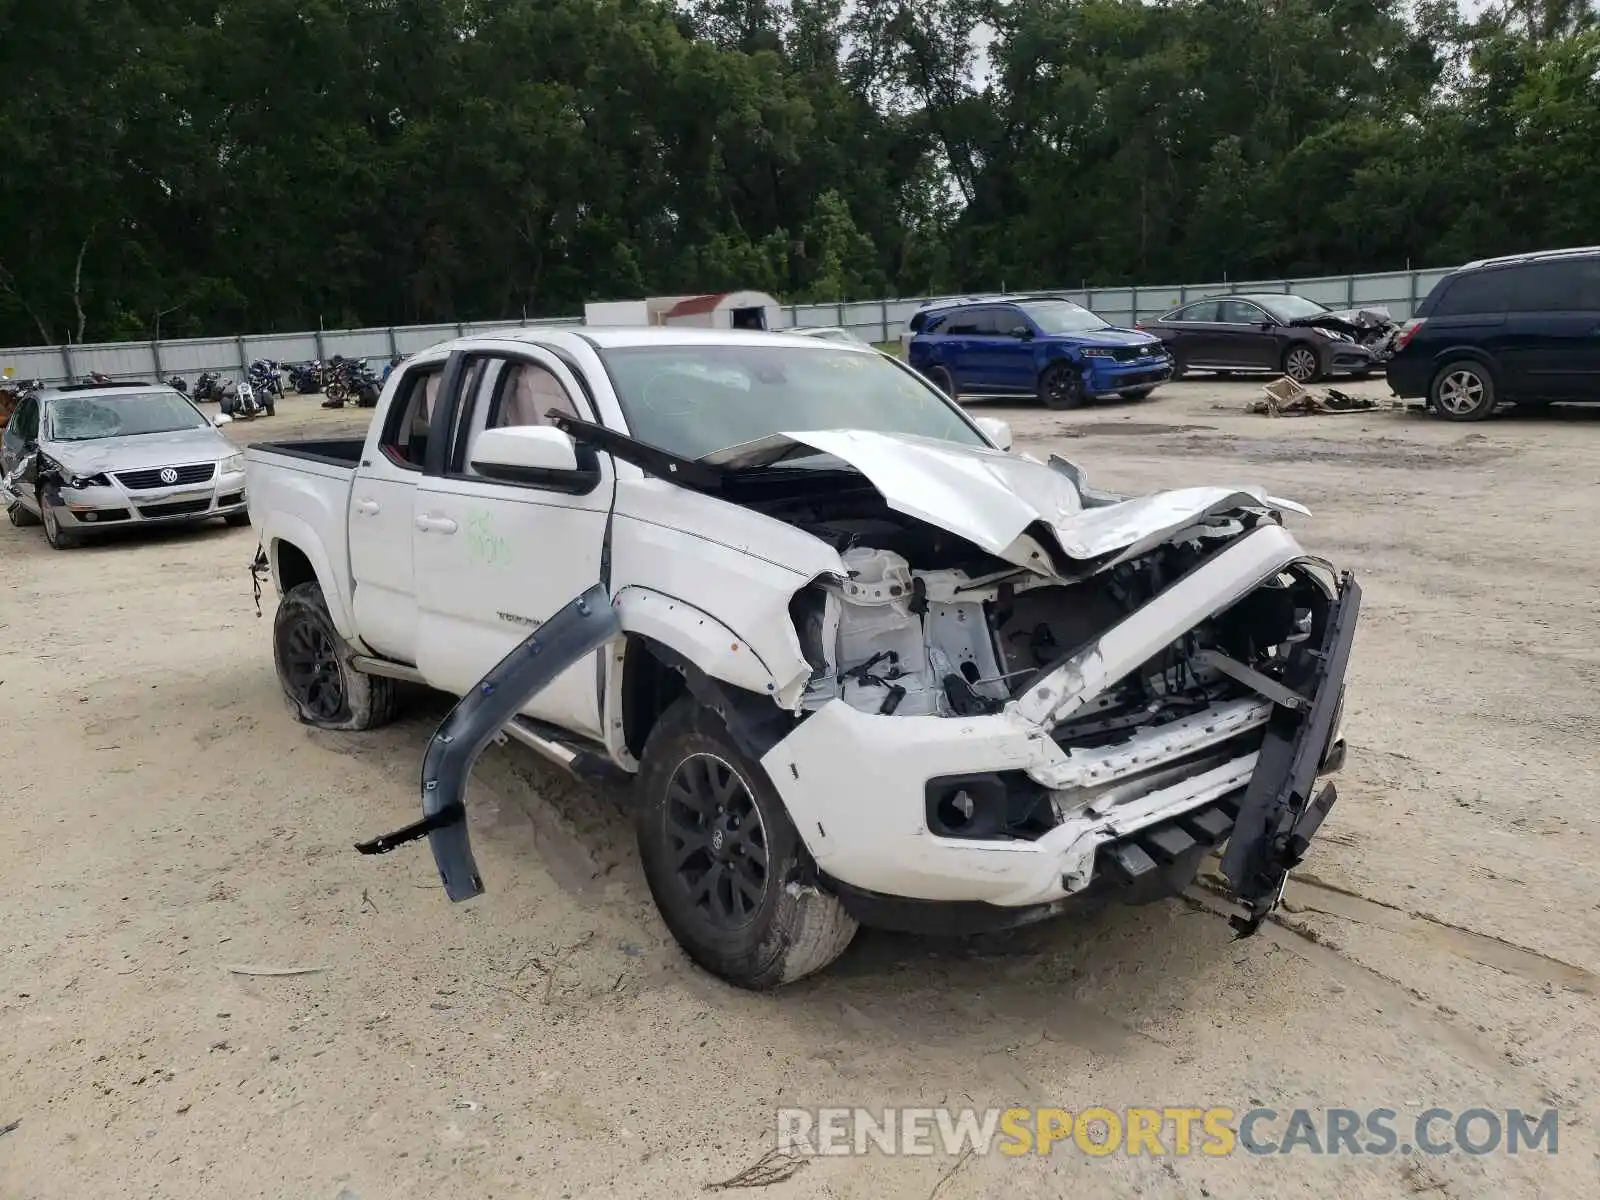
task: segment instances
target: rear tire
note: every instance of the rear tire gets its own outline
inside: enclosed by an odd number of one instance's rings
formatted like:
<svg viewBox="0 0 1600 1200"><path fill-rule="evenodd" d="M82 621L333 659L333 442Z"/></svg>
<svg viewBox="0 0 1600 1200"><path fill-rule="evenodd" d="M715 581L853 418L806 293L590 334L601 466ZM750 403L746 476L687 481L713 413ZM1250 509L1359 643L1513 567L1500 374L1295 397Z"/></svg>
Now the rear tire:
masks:
<svg viewBox="0 0 1600 1200"><path fill-rule="evenodd" d="M297 585L282 596L275 616L273 632L274 658L278 676L292 713L303 723L324 729L357 731L375 728L390 722L397 713L397 687L390 678L362 674L351 665L353 652L334 628L321 588L315 581Z"/></svg>
<svg viewBox="0 0 1600 1200"><path fill-rule="evenodd" d="M1481 421L1493 413L1497 402L1497 391L1492 374L1485 365L1475 360L1457 360L1446 364L1434 377L1429 390L1429 404L1436 416L1453 421Z"/></svg>
<svg viewBox="0 0 1600 1200"><path fill-rule="evenodd" d="M1085 399L1081 372L1070 363L1059 362L1049 366L1040 374L1037 387L1039 398L1047 408L1057 411L1075 409L1083 406Z"/></svg>
<svg viewBox="0 0 1600 1200"><path fill-rule="evenodd" d="M682 697L659 719L645 746L638 782L637 840L647 882L665 924L689 956L700 966L739 987L765 991L826 967L846 949L858 927L836 898L807 880L807 854L782 802L762 769L738 749L721 720L690 697Z"/></svg>

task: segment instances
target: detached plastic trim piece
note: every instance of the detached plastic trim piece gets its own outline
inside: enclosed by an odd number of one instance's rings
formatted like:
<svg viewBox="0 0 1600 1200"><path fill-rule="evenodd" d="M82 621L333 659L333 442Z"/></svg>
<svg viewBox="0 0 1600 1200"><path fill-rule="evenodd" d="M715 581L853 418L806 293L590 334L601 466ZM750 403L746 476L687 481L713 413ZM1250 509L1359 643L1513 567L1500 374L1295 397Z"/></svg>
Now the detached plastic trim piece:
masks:
<svg viewBox="0 0 1600 1200"><path fill-rule="evenodd" d="M1362 592L1349 572L1342 574L1320 647L1316 651L1310 703L1297 711L1280 707L1274 712L1253 774L1242 799L1233 833L1221 861L1222 872L1247 914L1231 919L1241 938L1253 934L1277 904L1289 871L1298 864L1338 794L1330 784L1314 794L1313 787L1331 748L1343 698L1343 687L1359 616Z"/></svg>
<svg viewBox="0 0 1600 1200"><path fill-rule="evenodd" d="M501 660L450 711L430 741L424 757L421 778L421 799L429 842L445 890L451 901L467 900L485 891L473 857L466 820L449 818L454 811L464 814L464 796L472 767L496 735L530 700L568 668L618 635L622 629L604 587L597 583L555 614Z"/></svg>

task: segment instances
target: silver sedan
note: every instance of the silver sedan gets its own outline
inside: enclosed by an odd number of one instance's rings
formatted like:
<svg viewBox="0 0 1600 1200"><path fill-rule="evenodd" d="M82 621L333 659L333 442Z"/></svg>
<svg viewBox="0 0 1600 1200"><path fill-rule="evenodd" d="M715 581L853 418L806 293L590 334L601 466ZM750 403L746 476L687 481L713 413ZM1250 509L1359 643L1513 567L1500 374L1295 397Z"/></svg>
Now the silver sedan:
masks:
<svg viewBox="0 0 1600 1200"><path fill-rule="evenodd" d="M208 418L177 390L151 383L48 388L23 397L0 437L0 494L13 525L42 524L50 546L64 548L99 530L137 525L194 523L220 517L230 525L248 525L243 454L214 427L230 420L224 416Z"/></svg>

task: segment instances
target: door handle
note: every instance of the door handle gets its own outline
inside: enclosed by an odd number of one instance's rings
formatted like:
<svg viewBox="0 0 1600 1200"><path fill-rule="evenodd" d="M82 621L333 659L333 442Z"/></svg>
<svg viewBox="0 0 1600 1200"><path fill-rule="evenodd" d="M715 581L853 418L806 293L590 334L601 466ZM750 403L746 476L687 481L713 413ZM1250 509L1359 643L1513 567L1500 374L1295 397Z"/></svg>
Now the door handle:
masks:
<svg viewBox="0 0 1600 1200"><path fill-rule="evenodd" d="M368 499L364 499L357 502L355 506L357 512L363 515L375 515L379 513L380 509L379 504L374 500Z"/></svg>
<svg viewBox="0 0 1600 1200"><path fill-rule="evenodd" d="M438 532L446 534L452 534L456 532L458 527L455 521L448 518L425 515L420 515L415 518L415 525L418 530L424 532Z"/></svg>

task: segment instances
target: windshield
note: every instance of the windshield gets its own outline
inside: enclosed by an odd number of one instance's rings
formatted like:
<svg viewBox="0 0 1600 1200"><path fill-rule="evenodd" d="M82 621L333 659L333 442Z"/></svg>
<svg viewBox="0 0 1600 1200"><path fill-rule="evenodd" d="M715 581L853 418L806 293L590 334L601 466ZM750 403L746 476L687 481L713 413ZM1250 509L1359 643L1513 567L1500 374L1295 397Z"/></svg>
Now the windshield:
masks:
<svg viewBox="0 0 1600 1200"><path fill-rule="evenodd" d="M1257 297L1257 302L1278 320L1288 321L1312 316L1329 311L1324 305L1303 297L1292 295Z"/></svg>
<svg viewBox="0 0 1600 1200"><path fill-rule="evenodd" d="M820 342L814 346L646 346L611 349L602 353L633 437L684 458L697 459L718 450L788 431L851 429L916 435L978 447L987 445L981 436L937 390L884 356Z"/></svg>
<svg viewBox="0 0 1600 1200"><path fill-rule="evenodd" d="M1043 334L1058 334L1093 331L1108 328L1108 323L1090 311L1069 301L1054 301L1032 302L1021 305L1022 310L1038 327Z"/></svg>
<svg viewBox="0 0 1600 1200"><path fill-rule="evenodd" d="M68 396L51 399L46 407L51 439L58 441L85 441L107 438L172 432L207 427L208 422L193 406L174 391L120 393L113 396Z"/></svg>

